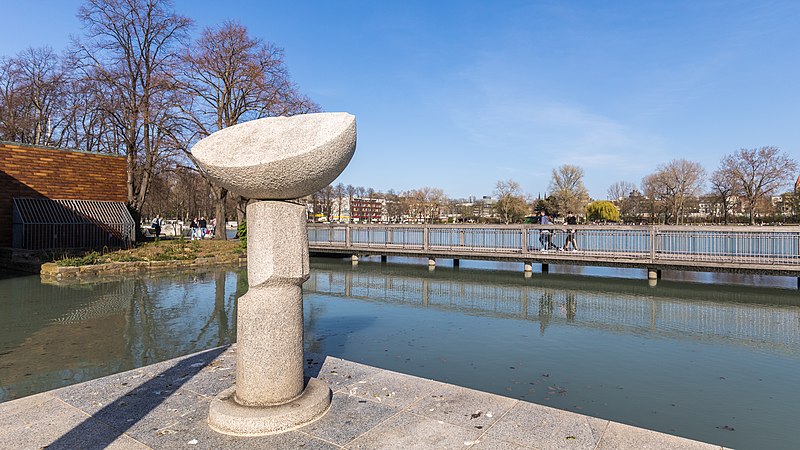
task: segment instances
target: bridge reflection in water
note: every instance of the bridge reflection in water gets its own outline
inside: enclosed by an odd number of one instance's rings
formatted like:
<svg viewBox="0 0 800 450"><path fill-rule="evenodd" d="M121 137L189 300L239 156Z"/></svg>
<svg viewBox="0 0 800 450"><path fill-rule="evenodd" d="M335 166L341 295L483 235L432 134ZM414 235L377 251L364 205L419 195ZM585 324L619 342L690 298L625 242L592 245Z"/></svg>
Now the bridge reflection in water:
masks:
<svg viewBox="0 0 800 450"><path fill-rule="evenodd" d="M308 292L462 311L539 322L540 333L544 334L548 326L555 322L628 334L643 334L672 339L685 339L710 343L723 340L726 344L785 353L797 353L800 348L800 304L795 291L741 286L713 286L662 281L653 289L636 280L596 278L558 274L526 279L515 273L465 269L432 271L363 264L351 269L319 259L315 261L311 277L304 285L304 290Z"/></svg>

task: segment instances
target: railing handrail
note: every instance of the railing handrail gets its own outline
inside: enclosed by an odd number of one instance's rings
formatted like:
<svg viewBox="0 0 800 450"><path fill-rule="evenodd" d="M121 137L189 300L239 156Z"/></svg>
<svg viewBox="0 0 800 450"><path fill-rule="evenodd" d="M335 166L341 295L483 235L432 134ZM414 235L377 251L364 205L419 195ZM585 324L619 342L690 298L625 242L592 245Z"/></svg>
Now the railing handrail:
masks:
<svg viewBox="0 0 800 450"><path fill-rule="evenodd" d="M774 226L758 226L744 225L740 226L702 225L663 225L659 224L651 225L585 224L570 225L566 224L552 224L548 225L534 224L413 224L371 224L349 223L307 223L310 228L387 228L452 229L542 229L554 229L559 230L563 229L590 230L635 230L648 231L653 228L662 231L705 231L728 232L765 232L796 233L800 234L800 226L796 225Z"/></svg>
<svg viewBox="0 0 800 450"><path fill-rule="evenodd" d="M550 260L576 264L626 264L638 267L683 267L696 270L742 270L763 273L800 273L800 227L652 225L610 225L469 224L309 224L309 245L322 251L359 252L373 252L416 256L464 258L484 258L521 261ZM567 254L560 251L566 249L580 252Z"/></svg>

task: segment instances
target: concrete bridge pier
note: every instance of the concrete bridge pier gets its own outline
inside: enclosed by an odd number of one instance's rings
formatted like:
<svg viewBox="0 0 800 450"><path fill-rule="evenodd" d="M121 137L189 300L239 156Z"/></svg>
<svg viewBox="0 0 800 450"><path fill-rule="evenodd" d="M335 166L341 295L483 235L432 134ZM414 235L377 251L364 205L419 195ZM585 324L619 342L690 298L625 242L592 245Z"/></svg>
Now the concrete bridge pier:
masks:
<svg viewBox="0 0 800 450"><path fill-rule="evenodd" d="M651 280L656 280L661 278L661 270L656 269L648 268L648 279Z"/></svg>
<svg viewBox="0 0 800 450"><path fill-rule="evenodd" d="M359 260L359 256L354 254L354 255L351 256L351 261L354 266L358 264Z"/></svg>
<svg viewBox="0 0 800 450"><path fill-rule="evenodd" d="M435 258L429 257L428 260L428 266L431 267L435 267L436 263L436 262Z"/></svg>
<svg viewBox="0 0 800 450"><path fill-rule="evenodd" d="M527 274L532 272L532 263L526 261L524 264L524 273L526 273Z"/></svg>

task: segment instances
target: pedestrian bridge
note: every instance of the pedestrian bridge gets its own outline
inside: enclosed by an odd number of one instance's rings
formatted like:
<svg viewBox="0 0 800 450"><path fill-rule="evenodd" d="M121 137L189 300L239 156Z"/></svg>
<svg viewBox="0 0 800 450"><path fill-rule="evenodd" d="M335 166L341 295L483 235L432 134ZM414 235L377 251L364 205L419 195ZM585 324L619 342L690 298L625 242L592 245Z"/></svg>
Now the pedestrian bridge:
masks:
<svg viewBox="0 0 800 450"><path fill-rule="evenodd" d="M577 250L562 252L568 233L563 225L514 225L332 224L308 224L309 250L313 253L344 254L356 257L370 255L424 257L429 258L429 265L435 265L436 259L453 259L456 266L461 259L518 262L524 263L525 271L530 271L533 263L541 264L544 272L550 264L584 265L648 269L648 278L657 278L662 270L679 270L748 273L800 277L800 227L710 226L638 226L592 225L573 226ZM548 233L554 249L545 249Z"/></svg>

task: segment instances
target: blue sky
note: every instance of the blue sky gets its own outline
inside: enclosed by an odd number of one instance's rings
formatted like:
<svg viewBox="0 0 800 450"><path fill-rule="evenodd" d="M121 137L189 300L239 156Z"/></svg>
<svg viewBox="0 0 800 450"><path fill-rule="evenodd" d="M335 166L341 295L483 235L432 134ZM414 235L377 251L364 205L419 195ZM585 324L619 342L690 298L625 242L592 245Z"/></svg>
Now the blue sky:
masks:
<svg viewBox="0 0 800 450"><path fill-rule="evenodd" d="M585 182L593 198L605 198L608 185L621 179L639 184L641 178L672 159L684 158L701 163L710 174L723 156L738 149L774 145L800 160L800 1L616 1L313 1L177 0L177 11L196 20L196 30L229 19L239 20L256 36L285 48L287 65L296 84L328 111L347 111L357 116L359 131L357 154L338 181L383 190L406 190L428 186L441 188L452 197L491 195L497 180L515 179L532 196L547 192L551 169L567 162L584 168ZM81 2L70 0L1 1L6 25L0 28L0 55L11 55L29 46L49 45L59 51L67 47L69 36L82 32L74 14Z"/></svg>

